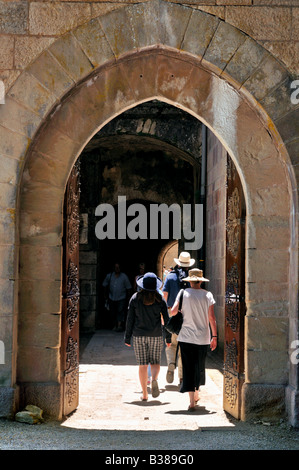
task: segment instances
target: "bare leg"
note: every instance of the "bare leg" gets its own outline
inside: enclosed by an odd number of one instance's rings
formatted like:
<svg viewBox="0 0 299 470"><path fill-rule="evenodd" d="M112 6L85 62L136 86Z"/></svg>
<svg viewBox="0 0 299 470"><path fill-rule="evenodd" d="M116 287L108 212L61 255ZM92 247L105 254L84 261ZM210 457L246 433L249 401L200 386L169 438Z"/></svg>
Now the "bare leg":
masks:
<svg viewBox="0 0 299 470"><path fill-rule="evenodd" d="M139 378L142 389L143 394L143 398L145 401L148 397L147 388L147 376L148 378L147 370L148 366L146 365L140 365L139 368Z"/></svg>
<svg viewBox="0 0 299 470"><path fill-rule="evenodd" d="M158 397L160 393L157 381L160 369L160 364L151 364L152 380L152 388L151 392L153 397L154 398Z"/></svg>
<svg viewBox="0 0 299 470"><path fill-rule="evenodd" d="M194 398L195 392L187 392L189 393L190 403L189 409L191 409L195 407L195 396Z"/></svg>
<svg viewBox="0 0 299 470"><path fill-rule="evenodd" d="M158 378L158 377L160 370L160 364L151 364L151 368L152 380L157 380Z"/></svg>

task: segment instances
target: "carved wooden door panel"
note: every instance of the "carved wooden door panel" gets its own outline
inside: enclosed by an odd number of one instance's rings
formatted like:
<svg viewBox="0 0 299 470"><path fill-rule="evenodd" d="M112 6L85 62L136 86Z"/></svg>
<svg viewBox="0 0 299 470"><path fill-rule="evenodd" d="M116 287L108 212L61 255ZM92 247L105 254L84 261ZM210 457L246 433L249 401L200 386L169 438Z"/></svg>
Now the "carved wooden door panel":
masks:
<svg viewBox="0 0 299 470"><path fill-rule="evenodd" d="M63 395L63 416L66 416L77 408L79 399L79 300L80 296L79 285L79 208L80 186L80 163L77 161L73 168L68 181L65 194L64 209L64 235L63 246L64 250L63 261L62 309L61 369L62 373Z"/></svg>
<svg viewBox="0 0 299 470"><path fill-rule="evenodd" d="M240 420L241 406L241 392L244 381L244 318L246 309L245 302L245 221L246 216L244 195L239 175L234 164L228 154L227 156L227 180L226 225L226 285L225 308L225 327L224 350L224 410L236 418Z"/></svg>

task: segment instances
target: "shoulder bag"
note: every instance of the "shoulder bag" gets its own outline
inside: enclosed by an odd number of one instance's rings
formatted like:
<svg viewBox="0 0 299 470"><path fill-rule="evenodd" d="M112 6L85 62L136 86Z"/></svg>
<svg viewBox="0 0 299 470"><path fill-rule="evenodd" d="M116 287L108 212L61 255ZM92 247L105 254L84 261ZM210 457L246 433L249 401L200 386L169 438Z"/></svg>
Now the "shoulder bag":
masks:
<svg viewBox="0 0 299 470"><path fill-rule="evenodd" d="M184 290L183 289L180 291L179 304L178 313L175 315L170 317L166 326L165 325L166 330L173 334L177 334L178 335L181 329L183 321L182 309L182 305L183 297Z"/></svg>

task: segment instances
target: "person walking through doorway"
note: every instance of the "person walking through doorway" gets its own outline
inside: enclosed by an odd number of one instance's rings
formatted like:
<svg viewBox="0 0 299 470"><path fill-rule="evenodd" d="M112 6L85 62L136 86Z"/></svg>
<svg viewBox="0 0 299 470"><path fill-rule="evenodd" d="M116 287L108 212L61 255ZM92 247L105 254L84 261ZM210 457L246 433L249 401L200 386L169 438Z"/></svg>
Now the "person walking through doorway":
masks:
<svg viewBox="0 0 299 470"><path fill-rule="evenodd" d="M189 268L194 265L196 259L192 259L188 252L181 252L178 258L173 258L176 264L174 269L167 275L162 289L164 298L165 298L170 313L178 293L182 288L184 289L189 286L189 283L184 282L183 279L187 276ZM177 353L177 334L172 334L170 347L166 349L166 355L168 368L166 375L166 379L168 383L172 383L174 379L174 371L176 367L176 358L178 365L178 373L180 384L182 380L182 368L180 352Z"/></svg>
<svg viewBox="0 0 299 470"><path fill-rule="evenodd" d="M158 377L160 370L161 355L163 348L163 328L161 320L161 314L165 325L167 324L169 318L167 304L159 292L162 282L154 273L149 272L137 279L137 284L141 289L141 291L134 293L130 300L128 310L125 334L125 344L130 347L132 341L137 363L139 366L139 378L142 389L142 400L147 402L148 398L147 384L148 374L147 368L149 363L151 366L151 374L152 378L151 385L152 398L159 397L160 392L158 384ZM166 331L166 341L168 348L171 341L171 335Z"/></svg>
<svg viewBox="0 0 299 470"><path fill-rule="evenodd" d="M205 384L205 362L208 346L209 344L212 351L217 347L217 330L214 309L215 300L211 292L201 288L201 283L210 281L203 277L202 270L195 268L190 270L188 276L184 280L190 283L190 288L185 289L183 293L182 311L183 317L183 324L177 339L181 352L183 375L183 381L180 389L180 393L189 392L190 404L188 409L193 412L199 399L199 387ZM171 315L175 315L178 313L179 301L179 294L171 311Z"/></svg>
<svg viewBox="0 0 299 470"><path fill-rule="evenodd" d="M113 329L116 331L124 331L125 317L125 313L128 301L131 291L132 287L128 277L125 273L121 272L121 268L119 263L115 263L114 267L114 271L110 273L106 276L102 285L105 289L105 297L109 302L109 308L113 324Z"/></svg>

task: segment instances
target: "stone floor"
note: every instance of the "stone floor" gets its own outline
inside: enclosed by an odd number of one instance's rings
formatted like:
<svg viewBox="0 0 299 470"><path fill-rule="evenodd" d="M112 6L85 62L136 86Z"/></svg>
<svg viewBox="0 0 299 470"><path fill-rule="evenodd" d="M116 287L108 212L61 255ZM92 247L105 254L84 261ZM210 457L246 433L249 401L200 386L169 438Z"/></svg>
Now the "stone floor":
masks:
<svg viewBox="0 0 299 470"><path fill-rule="evenodd" d="M138 372L133 349L125 346L122 333L102 330L93 335L87 343L86 338L81 347L80 374L80 402L77 411L65 421L64 426L88 429L96 428L100 429L139 430L168 430L183 429L194 430L204 428L234 427L232 420L222 411L222 373L217 367L217 363L209 358L207 362L207 371L206 384L201 391L201 397L198 408L195 412L188 411L189 398L187 393L181 394L178 390L178 379L176 370L173 384L167 384L166 379L166 358L163 352L161 369L158 382L160 390L159 398L152 399L150 393L148 402L141 402L141 388L139 383Z"/></svg>
<svg viewBox="0 0 299 470"><path fill-rule="evenodd" d="M292 428L284 421L274 425L267 422L245 423L232 418L222 410L222 376L221 369L213 354L208 358L206 384L202 387L200 405L196 412L188 412L188 395L179 393L177 385L177 375L172 385L166 383L166 362L164 354L159 380L160 394L156 399L149 398L148 402L142 402L137 368L133 350L124 345L123 334L110 331L98 331L93 336L80 338L80 401L77 410L61 422L46 420L41 425L30 425L10 420L0 419L0 450L91 450L102 451L96 454L98 464L109 464L113 458L119 458L123 455L141 457L138 468L142 468L150 455L165 453L171 455L192 455L194 468L202 463L200 451L213 451L211 457L213 464L223 462L223 453L216 454L214 450L299 450L299 431ZM47 463L50 458L57 459L56 454L47 454ZM73 459L79 454L73 453Z"/></svg>

